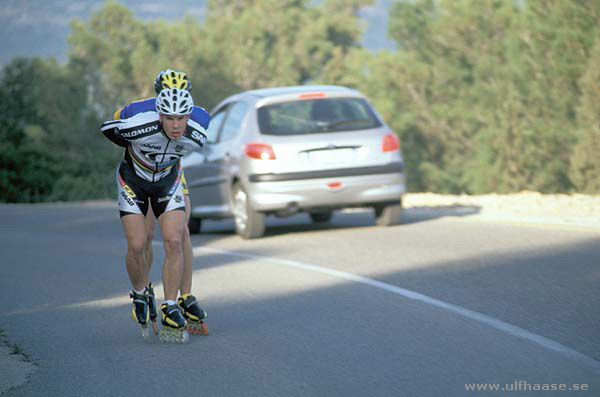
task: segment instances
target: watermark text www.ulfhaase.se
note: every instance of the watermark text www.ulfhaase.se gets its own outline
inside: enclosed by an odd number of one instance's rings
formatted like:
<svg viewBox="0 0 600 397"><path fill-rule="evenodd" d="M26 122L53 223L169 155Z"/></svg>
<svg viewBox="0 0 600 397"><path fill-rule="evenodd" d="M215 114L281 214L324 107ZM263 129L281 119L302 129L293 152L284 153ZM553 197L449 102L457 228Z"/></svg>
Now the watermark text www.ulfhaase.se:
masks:
<svg viewBox="0 0 600 397"><path fill-rule="evenodd" d="M516 381L509 384L487 384L481 383L465 384L465 389L475 391L495 391L493 390L502 391L555 391L559 390L570 391L578 391L580 390L585 391L589 390L589 385L584 383L580 384L574 383L575 384L555 383L550 384L548 383L530 383L526 381Z"/></svg>

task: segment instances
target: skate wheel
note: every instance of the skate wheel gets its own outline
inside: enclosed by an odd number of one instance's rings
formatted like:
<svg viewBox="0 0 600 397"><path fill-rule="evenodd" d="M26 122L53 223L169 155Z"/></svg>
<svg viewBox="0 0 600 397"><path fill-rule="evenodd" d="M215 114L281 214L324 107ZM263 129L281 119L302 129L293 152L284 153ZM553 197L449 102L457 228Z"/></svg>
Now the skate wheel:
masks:
<svg viewBox="0 0 600 397"><path fill-rule="evenodd" d="M180 343L184 344L188 343L189 339L189 334L188 332L184 330L181 338Z"/></svg>
<svg viewBox="0 0 600 397"><path fill-rule="evenodd" d="M158 325L156 321L153 321L152 324L153 331L155 335L158 335L159 333Z"/></svg>
<svg viewBox="0 0 600 397"><path fill-rule="evenodd" d="M189 341L189 333L184 329L175 329L163 328L159 335L159 340L163 343L169 343L184 344Z"/></svg>
<svg viewBox="0 0 600 397"><path fill-rule="evenodd" d="M208 336L208 326L207 328L206 324L202 323L200 328L199 333L200 334L204 336Z"/></svg>
<svg viewBox="0 0 600 397"><path fill-rule="evenodd" d="M164 334L162 332L159 336L159 339L161 343L169 343L169 340L170 338L168 334Z"/></svg>
<svg viewBox="0 0 600 397"><path fill-rule="evenodd" d="M201 335L205 336L208 335L208 327L202 321L198 322L189 322L186 328L190 334L195 335Z"/></svg>

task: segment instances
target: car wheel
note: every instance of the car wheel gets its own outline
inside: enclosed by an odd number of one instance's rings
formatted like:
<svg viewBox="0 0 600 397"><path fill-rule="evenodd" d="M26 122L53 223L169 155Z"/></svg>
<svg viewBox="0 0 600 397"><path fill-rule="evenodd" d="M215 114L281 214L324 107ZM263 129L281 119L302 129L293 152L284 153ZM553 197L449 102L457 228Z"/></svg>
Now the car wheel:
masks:
<svg viewBox="0 0 600 397"><path fill-rule="evenodd" d="M313 223L325 223L330 221L332 217L333 213L332 211L327 211L323 212L313 212L309 213L309 215Z"/></svg>
<svg viewBox="0 0 600 397"><path fill-rule="evenodd" d="M200 233L202 220L203 219L199 218L190 217L188 223L188 227L190 234L196 234Z"/></svg>
<svg viewBox="0 0 600 397"><path fill-rule="evenodd" d="M246 192L242 185L238 183L233 187L232 194L232 210L235 223L236 233L245 239L249 239L261 237L264 233L265 229L265 214L252 209Z"/></svg>
<svg viewBox="0 0 600 397"><path fill-rule="evenodd" d="M376 225L386 227L400 224L402 219L402 213L403 209L401 204L393 204L395 205L377 206L374 207L375 213L375 221Z"/></svg>

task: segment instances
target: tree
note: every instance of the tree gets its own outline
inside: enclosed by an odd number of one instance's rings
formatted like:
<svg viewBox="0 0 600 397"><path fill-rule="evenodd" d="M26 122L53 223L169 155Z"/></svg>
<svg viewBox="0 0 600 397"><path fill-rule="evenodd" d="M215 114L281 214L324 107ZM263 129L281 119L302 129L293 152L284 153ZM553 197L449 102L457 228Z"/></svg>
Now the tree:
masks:
<svg viewBox="0 0 600 397"><path fill-rule="evenodd" d="M578 191L596 194L600 193L600 144L600 40L596 40L596 44L593 49L585 72L579 81L582 93L577 111L578 128L577 133L577 142L572 153L570 161L570 173L571 179Z"/></svg>
<svg viewBox="0 0 600 397"><path fill-rule="evenodd" d="M568 191L574 187L569 177L569 160L576 141L577 107L581 93L578 83L583 73L598 31L597 21L600 16L600 2L574 1L568 2L553 0L541 2L526 2L521 26L519 30L520 61L518 70L514 70L510 80L520 96L520 104L516 113L521 115L515 134L523 141L523 151L512 156L512 160L517 166L520 182L517 187L546 192Z"/></svg>
<svg viewBox="0 0 600 397"><path fill-rule="evenodd" d="M10 202L29 202L78 199L106 196L114 183L111 177L101 172L109 161L114 165L116 160L114 151L98 149L95 145L104 140L98 131L99 121L88 106L86 85L75 73L53 60L49 61L34 59L16 59L4 68L0 77L0 98L4 105L0 112L0 119L7 128L1 131L0 168L0 200Z"/></svg>
<svg viewBox="0 0 600 397"><path fill-rule="evenodd" d="M596 36L600 3L585 1L564 2L560 1L531 2L479 0L422 0L413 2L398 2L393 10L390 25L390 33L398 42L399 53L395 67L399 72L389 72L381 77L384 82L380 86L394 86L392 78L405 83L398 85L398 93L389 92L395 104L402 104L415 123L405 125L424 147L414 147L419 152L419 179L425 187L433 191L481 193L492 191L508 192L529 189L546 192L567 191L572 188L567 166L575 142L576 108L581 91L577 86ZM422 70L421 79L414 79L416 70Z"/></svg>
<svg viewBox="0 0 600 397"><path fill-rule="evenodd" d="M507 44L517 11L512 3L491 0L477 1L441 1L423 0L414 2L398 2L393 9L390 21L390 36L398 42L399 51L395 62L387 62L393 72L381 70L382 87L397 87L394 91L386 91L396 104L396 108L406 113L405 122L396 126L404 140L409 137L405 150L418 164L408 164L419 171L413 177L420 187L439 192L473 192L479 188L473 184L473 170L480 172L480 167L471 168L477 155L477 136L489 123L489 109L495 109L495 89L505 72Z"/></svg>
<svg viewBox="0 0 600 397"><path fill-rule="evenodd" d="M310 6L308 0L218 1L208 1L206 33L213 52L227 68L231 80L235 82L240 90L269 87L281 85L293 85L311 81L319 77L327 63L333 60L336 54L345 53L351 48L356 47L361 33L356 13L360 5L368 4L373 1L328 1L320 7Z"/></svg>
<svg viewBox="0 0 600 397"><path fill-rule="evenodd" d="M135 20L131 11L113 1L108 1L105 6L91 16L89 22L73 21L71 25L71 33L69 37L69 67L85 79L94 105L98 113L103 115L112 114L117 104L123 105L142 94L148 94L150 91L148 87L156 74L151 68L140 67L143 62L136 62L132 61L133 54L139 55L152 45L147 40L145 25ZM145 59L145 65L149 65L149 59ZM134 65L138 67L134 72Z"/></svg>
<svg viewBox="0 0 600 397"><path fill-rule="evenodd" d="M35 123L38 117L37 104L38 87L36 85L36 78L44 68L43 60L35 59L29 59L17 58L3 68L0 77L0 101L3 105L0 111L0 124L4 125L0 133L0 202L33 202L42 200L51 193L53 182L57 173L51 150L44 149L43 143L46 132Z"/></svg>

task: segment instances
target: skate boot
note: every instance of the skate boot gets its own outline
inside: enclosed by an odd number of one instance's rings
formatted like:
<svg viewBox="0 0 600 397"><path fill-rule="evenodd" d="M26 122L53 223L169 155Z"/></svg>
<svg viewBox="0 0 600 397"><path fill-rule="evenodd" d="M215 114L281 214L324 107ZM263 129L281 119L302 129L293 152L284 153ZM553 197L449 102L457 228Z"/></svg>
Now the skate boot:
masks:
<svg viewBox="0 0 600 397"><path fill-rule="evenodd" d="M162 329L159 334L160 341L164 343L187 343L189 339L189 335L186 329L186 321L177 304L168 305L164 303L160 307L162 314Z"/></svg>
<svg viewBox="0 0 600 397"><path fill-rule="evenodd" d="M132 318L141 325L142 329L142 337L145 341L149 339L148 324L150 319L149 312L148 298L146 293L142 294L139 294L134 291L130 292L130 296L133 300Z"/></svg>
<svg viewBox="0 0 600 397"><path fill-rule="evenodd" d="M153 288L152 283L148 283L150 284L146 288L146 292L148 299L149 315L155 336L159 333L157 322L157 311L154 291Z"/></svg>
<svg viewBox="0 0 600 397"><path fill-rule="evenodd" d="M190 294L186 294L178 298L178 304L187 320L187 329L191 335L208 335L208 328L203 321L207 316L206 312L199 306L194 296Z"/></svg>

